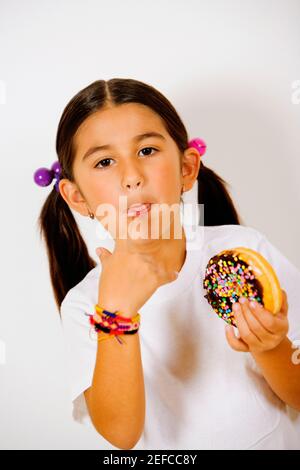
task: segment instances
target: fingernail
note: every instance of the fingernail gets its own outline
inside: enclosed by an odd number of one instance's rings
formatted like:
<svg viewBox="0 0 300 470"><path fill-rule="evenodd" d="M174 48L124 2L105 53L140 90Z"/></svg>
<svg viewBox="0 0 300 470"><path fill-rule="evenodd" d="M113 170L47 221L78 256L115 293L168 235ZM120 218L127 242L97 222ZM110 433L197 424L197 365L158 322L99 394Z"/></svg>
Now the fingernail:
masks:
<svg viewBox="0 0 300 470"><path fill-rule="evenodd" d="M241 297L240 296L239 301L241 304L245 304L247 300L245 297Z"/></svg>
<svg viewBox="0 0 300 470"><path fill-rule="evenodd" d="M252 309L256 309L257 306L257 302L252 301L250 302L250 306Z"/></svg>
<svg viewBox="0 0 300 470"><path fill-rule="evenodd" d="M240 311L240 307L238 303L236 303L238 302L234 303L233 307L232 307L235 312L239 312Z"/></svg>

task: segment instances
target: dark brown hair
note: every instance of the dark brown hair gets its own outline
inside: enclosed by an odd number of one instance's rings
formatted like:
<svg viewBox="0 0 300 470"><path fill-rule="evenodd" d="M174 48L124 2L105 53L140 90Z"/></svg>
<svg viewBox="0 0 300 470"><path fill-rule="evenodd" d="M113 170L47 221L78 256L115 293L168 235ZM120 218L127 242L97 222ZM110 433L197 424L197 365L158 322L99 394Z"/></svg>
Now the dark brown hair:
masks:
<svg viewBox="0 0 300 470"><path fill-rule="evenodd" d="M59 122L56 139L56 150L62 170L61 178L66 178L74 182L73 169L73 137L79 127L91 114L102 109L108 104L115 106L125 103L139 103L147 106L160 116L169 134L176 143L181 153L188 147L189 138L185 127L177 112L170 102L157 90L150 85L133 79L114 78L107 81L103 80L95 81L77 93L66 106ZM69 207L63 198L55 189L53 184L53 189L49 194L42 208L38 221L41 235L45 239L49 263L50 275L56 303L59 308L67 292L82 280L90 270L96 266L95 261L91 258L74 217ZM204 219L201 223L206 226L230 224L240 225L239 217L226 187L227 183L212 170L203 165L202 160L198 176L198 204L204 204Z"/></svg>

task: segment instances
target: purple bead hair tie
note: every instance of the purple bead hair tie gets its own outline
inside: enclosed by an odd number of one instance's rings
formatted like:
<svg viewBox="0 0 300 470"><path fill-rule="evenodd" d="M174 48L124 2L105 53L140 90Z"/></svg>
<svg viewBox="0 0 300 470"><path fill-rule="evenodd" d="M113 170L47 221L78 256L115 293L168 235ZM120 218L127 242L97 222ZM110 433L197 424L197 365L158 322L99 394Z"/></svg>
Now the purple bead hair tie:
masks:
<svg viewBox="0 0 300 470"><path fill-rule="evenodd" d="M38 185L43 187L46 186L50 185L54 178L56 179L55 185L54 185L57 192L59 192L59 188L58 185L60 180L61 174L61 167L59 161L57 160L52 164L51 169L50 169L43 167L36 170L34 174L34 182Z"/></svg>

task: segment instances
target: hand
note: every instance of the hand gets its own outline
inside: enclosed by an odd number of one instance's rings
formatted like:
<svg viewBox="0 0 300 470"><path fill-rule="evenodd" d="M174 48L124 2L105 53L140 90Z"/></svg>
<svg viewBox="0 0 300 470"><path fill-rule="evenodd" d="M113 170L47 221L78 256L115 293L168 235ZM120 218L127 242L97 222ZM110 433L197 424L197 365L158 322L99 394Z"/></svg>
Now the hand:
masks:
<svg viewBox="0 0 300 470"><path fill-rule="evenodd" d="M106 249L101 247L102 253L98 254L102 267L102 271L99 279L98 300L98 304L102 307L110 311L120 310L124 316L131 317L135 315L138 311L159 287L164 284L174 281L178 276L177 272L168 272L161 262L155 262L150 255L135 253L129 250L127 240L120 239L116 241L115 249L113 253Z"/></svg>
<svg viewBox="0 0 300 470"><path fill-rule="evenodd" d="M226 325L226 337L228 342L232 349L242 352L260 353L274 349L283 341L287 334L289 327L287 315L288 311L288 305L286 292L282 289L283 299L282 306L280 312L275 315L269 311L263 308L263 306L255 301L256 308L251 308L249 301L247 299L242 305L241 300L235 303L233 310L240 337L236 338L232 325ZM234 310L236 305L240 305L239 311Z"/></svg>

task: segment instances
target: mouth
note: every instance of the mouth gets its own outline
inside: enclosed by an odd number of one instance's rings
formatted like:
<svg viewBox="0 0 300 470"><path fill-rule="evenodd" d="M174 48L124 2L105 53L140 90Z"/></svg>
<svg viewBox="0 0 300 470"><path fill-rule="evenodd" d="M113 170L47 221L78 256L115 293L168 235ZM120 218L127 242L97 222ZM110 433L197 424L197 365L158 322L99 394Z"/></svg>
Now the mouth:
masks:
<svg viewBox="0 0 300 470"><path fill-rule="evenodd" d="M147 213L151 210L151 203L145 203L141 204L135 204L130 207L127 212L128 217L138 217L143 215Z"/></svg>

